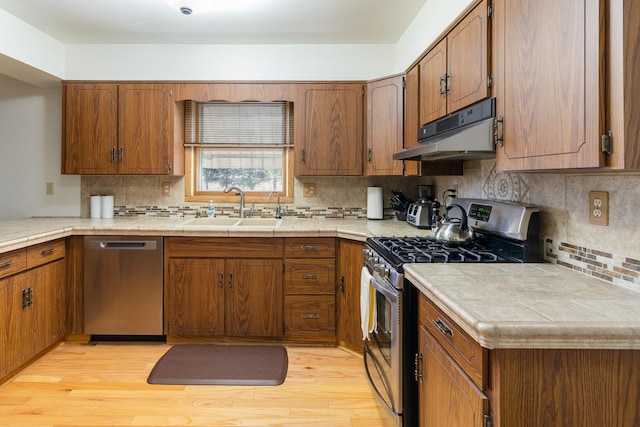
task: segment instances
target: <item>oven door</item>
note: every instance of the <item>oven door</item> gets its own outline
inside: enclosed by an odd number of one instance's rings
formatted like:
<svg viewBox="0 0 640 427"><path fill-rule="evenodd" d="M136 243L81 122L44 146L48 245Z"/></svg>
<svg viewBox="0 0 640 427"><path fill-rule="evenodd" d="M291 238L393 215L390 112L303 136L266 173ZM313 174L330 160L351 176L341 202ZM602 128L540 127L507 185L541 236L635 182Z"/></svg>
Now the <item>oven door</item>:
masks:
<svg viewBox="0 0 640 427"><path fill-rule="evenodd" d="M402 426L403 399L402 392L402 358L401 351L402 345L401 316L402 304L401 291L394 288L386 283L378 274L373 274L372 284L375 290L377 325L371 334L369 340L365 340L364 357L365 368L372 386L383 403L395 418L395 425Z"/></svg>

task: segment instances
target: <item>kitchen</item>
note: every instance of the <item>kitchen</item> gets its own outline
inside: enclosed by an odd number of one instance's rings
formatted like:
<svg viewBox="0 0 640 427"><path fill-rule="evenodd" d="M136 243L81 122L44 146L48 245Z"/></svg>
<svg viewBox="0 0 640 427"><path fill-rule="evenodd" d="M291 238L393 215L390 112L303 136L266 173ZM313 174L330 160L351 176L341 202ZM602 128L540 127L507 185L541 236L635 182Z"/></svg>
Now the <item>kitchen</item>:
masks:
<svg viewBox="0 0 640 427"><path fill-rule="evenodd" d="M544 251L548 260L557 259L565 265L632 289L638 290L637 267L640 251L634 217L638 207L638 175L625 173L532 173L506 174L495 170L496 160L473 160L465 163L463 176L410 178L338 177L305 177L295 181L297 197L304 183L316 183L316 198L296 197L295 208L340 206L363 209L366 205L366 186L381 185L387 193L392 188L401 188L413 193L418 184L435 184L440 190L457 186L460 196L507 199L539 206L543 211L541 227L546 246ZM243 46L248 54L232 63L218 64L209 71L183 70L181 65L166 62L164 55L168 53L180 58L185 54L171 45L165 47L66 45L64 54L61 44L3 14L4 28L15 29L15 34L26 34L22 39L37 42L31 49L17 49L6 36L4 54L9 57L4 73L29 79L34 70L15 72L16 61L28 64L55 76L81 80L192 79L196 80L255 79L329 80L371 79L401 71L467 6L468 2L428 2L437 13L420 13L396 46L333 46L330 53L320 46L317 52L301 46L287 46L287 61L301 60L283 69L273 68L266 70L257 66L285 49L277 46L254 48ZM184 184L175 177L170 201L151 189L158 189L165 179L148 177L87 178L60 174L59 163L47 160L60 158L60 89L42 89L10 79L2 85L1 113L3 146L2 175L5 182L12 182L3 203L3 219L36 216L88 216L88 195L105 191L113 192L123 206L171 206L182 201ZM589 191L609 191L609 226L591 225L588 220ZM25 163L12 161L17 158L40 165L24 174ZM53 196L44 195L45 182L54 182ZM211 46L212 53L227 54L225 46ZM21 126L25 114L34 122L29 126ZM588 252L587 257L575 253L581 251ZM330 71L323 62L333 63ZM144 56L148 61L136 60Z"/></svg>

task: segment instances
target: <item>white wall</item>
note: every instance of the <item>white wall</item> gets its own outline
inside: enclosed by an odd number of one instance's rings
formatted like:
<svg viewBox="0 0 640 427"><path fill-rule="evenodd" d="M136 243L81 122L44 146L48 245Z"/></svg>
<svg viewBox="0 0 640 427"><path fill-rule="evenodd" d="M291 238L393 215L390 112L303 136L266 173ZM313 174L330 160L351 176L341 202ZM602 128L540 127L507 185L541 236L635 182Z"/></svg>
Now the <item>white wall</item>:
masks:
<svg viewBox="0 0 640 427"><path fill-rule="evenodd" d="M396 44L396 54L394 60L397 72L404 72L425 50L456 18L461 12L473 2L473 0L427 0L424 6L415 18Z"/></svg>
<svg viewBox="0 0 640 427"><path fill-rule="evenodd" d="M80 216L80 176L61 176L61 88L53 89L37 88L28 84L5 77L0 79L0 169L0 220L15 219L34 216ZM54 182L54 195L46 196L46 182Z"/></svg>

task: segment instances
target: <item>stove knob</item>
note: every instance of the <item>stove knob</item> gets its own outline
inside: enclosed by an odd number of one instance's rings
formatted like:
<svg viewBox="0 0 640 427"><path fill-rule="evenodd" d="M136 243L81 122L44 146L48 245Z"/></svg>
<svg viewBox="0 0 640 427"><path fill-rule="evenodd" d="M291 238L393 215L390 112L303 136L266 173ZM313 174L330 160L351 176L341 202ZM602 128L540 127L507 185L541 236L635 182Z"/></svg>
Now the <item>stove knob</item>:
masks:
<svg viewBox="0 0 640 427"><path fill-rule="evenodd" d="M388 279L390 274L390 269L386 267L383 267L380 273L383 278Z"/></svg>

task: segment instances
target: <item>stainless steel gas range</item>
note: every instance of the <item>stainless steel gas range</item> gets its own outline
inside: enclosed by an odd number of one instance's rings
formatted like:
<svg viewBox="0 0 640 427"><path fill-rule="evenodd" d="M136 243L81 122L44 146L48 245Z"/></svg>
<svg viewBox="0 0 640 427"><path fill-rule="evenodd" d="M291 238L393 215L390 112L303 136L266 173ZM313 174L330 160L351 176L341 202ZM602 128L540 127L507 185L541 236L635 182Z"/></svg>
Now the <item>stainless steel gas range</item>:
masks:
<svg viewBox="0 0 640 427"><path fill-rule="evenodd" d="M476 240L471 244L453 245L440 242L431 237L380 237L368 238L364 254L365 265L372 278L371 283L375 291L375 325L365 343L364 354L364 364L371 383L378 396L392 416L396 427L415 427L418 423L418 408L417 383L414 377L415 361L417 350L417 291L412 285L404 280L403 264L408 263L453 263L470 262L475 263L538 262L542 261L539 231L539 210L534 207L512 203L474 199L459 198L450 202L464 208L468 215L468 222L476 234ZM456 212L451 210L451 216L455 217Z"/></svg>

